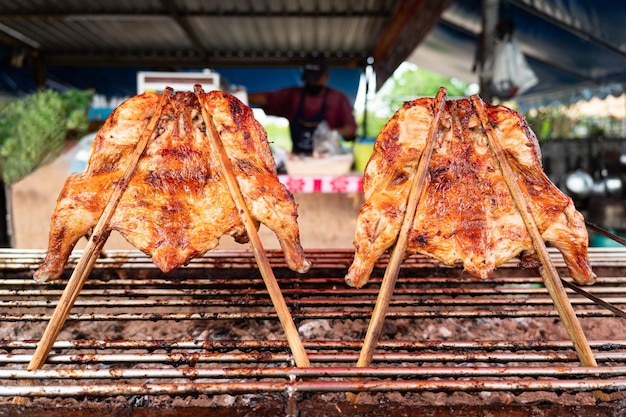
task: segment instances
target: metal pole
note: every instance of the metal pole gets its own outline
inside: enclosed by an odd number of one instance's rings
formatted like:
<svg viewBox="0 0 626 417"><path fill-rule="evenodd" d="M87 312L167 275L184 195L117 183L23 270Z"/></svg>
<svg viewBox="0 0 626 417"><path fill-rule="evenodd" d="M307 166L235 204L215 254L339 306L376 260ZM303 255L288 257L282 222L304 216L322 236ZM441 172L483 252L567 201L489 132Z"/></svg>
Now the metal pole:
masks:
<svg viewBox="0 0 626 417"><path fill-rule="evenodd" d="M482 0L482 17L481 21L482 29L480 40L478 57L479 61L479 71L480 95L483 100L487 102L491 102L493 98L491 86L493 75L493 56L495 44L494 38L495 30L497 24L499 12L499 0Z"/></svg>

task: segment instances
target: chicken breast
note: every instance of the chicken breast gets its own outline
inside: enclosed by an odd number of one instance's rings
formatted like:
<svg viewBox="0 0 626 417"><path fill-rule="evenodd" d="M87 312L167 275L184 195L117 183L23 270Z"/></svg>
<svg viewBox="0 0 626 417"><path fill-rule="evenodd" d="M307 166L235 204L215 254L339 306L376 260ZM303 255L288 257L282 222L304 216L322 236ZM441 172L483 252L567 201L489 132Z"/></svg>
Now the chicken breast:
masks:
<svg viewBox="0 0 626 417"><path fill-rule="evenodd" d="M191 92L178 92L169 98L156 127L156 136L148 144L108 226L110 230L117 230L133 245L150 256L155 265L167 273L216 247L222 235L231 235L242 244L248 241L245 229L215 158L216 152L210 148L197 97ZM145 93L127 100L110 115L96 136L85 172L71 175L60 193L51 221L48 249L43 263L35 274L35 280L44 281L59 278L75 243L95 226L105 207L115 185L128 165L128 160L159 103L160 94ZM274 160L268 145L266 132L254 117L251 109L229 93L214 91L206 93L208 106L251 215L257 226L262 223L276 233L289 267L300 272L306 272L310 266L301 247L297 219L297 207L290 192L278 180Z"/></svg>
<svg viewBox="0 0 626 417"><path fill-rule="evenodd" d="M531 238L517 209L491 150L479 118L468 99L447 100L436 134L434 150L413 223L408 235L407 256L417 253L429 255L448 265L462 264L465 270L478 277L487 277L501 264L520 254L524 255L524 264L538 265ZM406 208L411 184L434 117L434 98L422 98L407 103L387 122L377 138L373 154L364 173L364 203L357 220L354 243L355 257L346 277L348 285L359 287L366 285L376 260L396 242ZM590 283L594 278L587 255L588 237L583 217L576 209L571 199L557 188L543 172L537 139L521 115L503 106L487 106L488 117L506 154L543 239L558 248L563 255L571 277L579 283Z"/></svg>

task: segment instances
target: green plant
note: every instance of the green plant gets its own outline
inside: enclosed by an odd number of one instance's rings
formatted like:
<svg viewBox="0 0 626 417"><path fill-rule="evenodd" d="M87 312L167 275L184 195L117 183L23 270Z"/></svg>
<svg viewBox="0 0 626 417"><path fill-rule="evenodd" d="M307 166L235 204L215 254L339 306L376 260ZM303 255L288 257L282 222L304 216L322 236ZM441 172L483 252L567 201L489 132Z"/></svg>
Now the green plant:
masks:
<svg viewBox="0 0 626 417"><path fill-rule="evenodd" d="M88 132L87 110L93 93L89 91L69 90L63 93L45 89L10 103L0 110L0 171L3 181L9 185L14 183L31 173L39 167L57 158L65 147L67 136L78 137Z"/></svg>
<svg viewBox="0 0 626 417"><path fill-rule="evenodd" d="M88 109L93 97L94 92L91 90L83 90L71 89L62 93L61 97L64 103L67 118L66 119L66 125L68 130L66 139L78 139L85 135L89 129Z"/></svg>

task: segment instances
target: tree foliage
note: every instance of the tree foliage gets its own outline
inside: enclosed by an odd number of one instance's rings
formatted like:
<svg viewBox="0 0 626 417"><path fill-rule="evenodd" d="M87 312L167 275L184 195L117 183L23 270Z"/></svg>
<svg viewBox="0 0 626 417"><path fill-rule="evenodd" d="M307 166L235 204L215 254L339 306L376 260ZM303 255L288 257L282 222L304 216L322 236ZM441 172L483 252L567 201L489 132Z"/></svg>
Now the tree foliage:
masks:
<svg viewBox="0 0 626 417"><path fill-rule="evenodd" d="M401 106L405 101L412 100L418 97L430 96L434 97L442 86L447 88L449 97L465 96L471 94L471 84L461 81L457 79L448 77L416 67L411 67L399 71L398 75L394 74L389 85L389 91L383 93L389 100L389 107L394 111Z"/></svg>
<svg viewBox="0 0 626 417"><path fill-rule="evenodd" d="M0 176L6 184L13 184L31 173L39 167L51 161L61 153L65 147L65 141L71 137L79 137L88 131L88 107L94 92L90 91L71 90L61 93L51 90L43 90L13 101L0 110Z"/></svg>
<svg viewBox="0 0 626 417"><path fill-rule="evenodd" d="M477 86L457 79L448 77L405 63L399 67L389 80L374 94L368 98L367 119L367 125L361 136L375 137L386 122L405 102L424 96L434 97L442 86L447 88L449 97L459 97L468 96L477 92ZM364 117L362 113L359 117L361 127Z"/></svg>

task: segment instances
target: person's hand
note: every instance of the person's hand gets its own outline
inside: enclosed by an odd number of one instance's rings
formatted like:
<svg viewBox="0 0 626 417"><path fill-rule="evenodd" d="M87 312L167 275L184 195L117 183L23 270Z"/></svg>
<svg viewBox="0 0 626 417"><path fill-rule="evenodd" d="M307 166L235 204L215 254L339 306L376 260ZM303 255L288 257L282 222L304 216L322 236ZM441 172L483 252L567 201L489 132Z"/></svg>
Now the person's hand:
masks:
<svg viewBox="0 0 626 417"><path fill-rule="evenodd" d="M339 127L335 129L337 133L339 133L344 141L350 142L355 140L356 138L356 133L352 127L350 126L342 126L344 127Z"/></svg>
<svg viewBox="0 0 626 417"><path fill-rule="evenodd" d="M263 107L267 105L267 98L265 94L266 93L248 93L248 101L250 106L254 106Z"/></svg>

